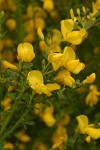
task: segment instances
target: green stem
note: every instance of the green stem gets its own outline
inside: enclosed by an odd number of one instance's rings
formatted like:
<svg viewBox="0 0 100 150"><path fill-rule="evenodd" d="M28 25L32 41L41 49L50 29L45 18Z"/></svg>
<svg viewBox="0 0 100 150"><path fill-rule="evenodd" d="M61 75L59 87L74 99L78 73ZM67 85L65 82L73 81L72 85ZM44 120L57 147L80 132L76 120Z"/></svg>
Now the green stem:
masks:
<svg viewBox="0 0 100 150"><path fill-rule="evenodd" d="M19 101L23 94L24 93L22 93L20 94L19 95L16 99L12 109L9 113L8 111L6 118L5 116L6 119L4 121L0 131L0 137L6 129L7 126L15 111L16 107L18 103L18 99Z"/></svg>
<svg viewBox="0 0 100 150"><path fill-rule="evenodd" d="M9 134L13 133L14 130L22 123L25 116L27 115L30 110L30 108L28 107L21 117L19 119L12 128L0 137L0 139L1 141L5 139L5 138L9 136Z"/></svg>

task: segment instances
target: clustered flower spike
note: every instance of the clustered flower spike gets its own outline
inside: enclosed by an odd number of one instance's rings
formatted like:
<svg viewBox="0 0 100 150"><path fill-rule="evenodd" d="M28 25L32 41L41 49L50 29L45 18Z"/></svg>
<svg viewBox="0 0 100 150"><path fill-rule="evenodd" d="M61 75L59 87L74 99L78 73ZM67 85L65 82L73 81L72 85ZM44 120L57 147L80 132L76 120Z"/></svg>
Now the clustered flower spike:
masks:
<svg viewBox="0 0 100 150"><path fill-rule="evenodd" d="M96 139L100 138L100 128L98 128L98 129L94 127L94 124L89 124L88 117L84 115L80 115L76 117L76 118L78 122L78 130L80 134L85 134L89 136L89 138Z"/></svg>

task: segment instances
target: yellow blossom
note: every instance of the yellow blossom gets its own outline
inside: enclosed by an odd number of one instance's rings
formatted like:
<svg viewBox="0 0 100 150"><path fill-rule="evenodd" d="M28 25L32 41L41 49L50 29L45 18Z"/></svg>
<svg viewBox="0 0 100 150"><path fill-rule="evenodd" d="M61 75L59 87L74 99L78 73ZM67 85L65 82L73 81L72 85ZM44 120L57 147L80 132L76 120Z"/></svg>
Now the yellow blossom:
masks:
<svg viewBox="0 0 100 150"><path fill-rule="evenodd" d="M40 27L37 28L37 33L40 39L43 40L44 40L44 36Z"/></svg>
<svg viewBox="0 0 100 150"><path fill-rule="evenodd" d="M71 60L69 61L65 64L65 68L69 69L67 70L75 74L79 74L78 73L85 68L85 64L80 62L78 58L77 60Z"/></svg>
<svg viewBox="0 0 100 150"><path fill-rule="evenodd" d="M50 113L47 113L43 114L42 118L45 123L48 127L51 127L55 124L56 120L52 114Z"/></svg>
<svg viewBox="0 0 100 150"><path fill-rule="evenodd" d="M96 105L99 100L99 97L98 97L100 94L100 92L98 91L96 86L94 85L90 85L90 91L88 95L87 95L85 100L86 104L90 106L91 107L93 107L93 105Z"/></svg>
<svg viewBox="0 0 100 150"><path fill-rule="evenodd" d="M48 60L51 64L52 63L53 68L55 71L62 66L63 66L63 64L64 60L65 62L64 57L62 53L52 53L48 56Z"/></svg>
<svg viewBox="0 0 100 150"><path fill-rule="evenodd" d="M43 0L43 8L49 12L54 9L54 4L53 0Z"/></svg>
<svg viewBox="0 0 100 150"><path fill-rule="evenodd" d="M88 83L92 83L95 79L96 78L96 74L94 73L90 74L92 75L86 77L86 79L81 83L85 84Z"/></svg>
<svg viewBox="0 0 100 150"><path fill-rule="evenodd" d="M82 42L87 36L88 35L86 30L83 28L78 31L73 31L74 27L74 21L71 19L65 19L67 20L62 20L61 23L61 31L63 38L63 40L71 43L75 45L78 45L82 43Z"/></svg>
<svg viewBox="0 0 100 150"><path fill-rule="evenodd" d="M6 142L5 144L4 142L4 147L5 149L9 149L13 150L14 149L14 145L12 143L8 142Z"/></svg>
<svg viewBox="0 0 100 150"><path fill-rule="evenodd" d="M32 72L31 70L28 74L27 79L29 82L30 87L34 90L37 92L35 93L42 94L43 93L49 96L51 95L51 91L53 91L61 88L60 87L57 83L56 83L44 85L44 83L42 82L44 82L42 73L40 71L34 70Z"/></svg>
<svg viewBox="0 0 100 150"><path fill-rule="evenodd" d="M41 17L36 17L35 20L35 27L36 29L40 27L42 30L43 30L45 26L45 22L43 18Z"/></svg>
<svg viewBox="0 0 100 150"><path fill-rule="evenodd" d="M64 40L66 40L66 35L72 31L74 27L74 23L72 19L65 19L67 20L62 20L61 23L61 32Z"/></svg>
<svg viewBox="0 0 100 150"><path fill-rule="evenodd" d="M54 79L55 80L56 80L66 86L72 87L75 82L74 78L72 78L70 72L66 69L63 70L59 72L58 73Z"/></svg>
<svg viewBox="0 0 100 150"><path fill-rule="evenodd" d="M16 136L21 142L25 143L29 142L31 138L30 137L30 136L26 134L22 131L20 132L18 132L17 131Z"/></svg>
<svg viewBox="0 0 100 150"><path fill-rule="evenodd" d="M30 62L34 59L35 55L33 46L29 43L22 43L20 44L19 44L17 48L18 56L17 55L18 60L21 60L26 62Z"/></svg>
<svg viewBox="0 0 100 150"><path fill-rule="evenodd" d="M85 64L80 62L79 59L75 60L76 58L76 56L74 50L70 47L65 47L63 53L52 53L48 56L48 60L51 64L52 62L53 69L56 70L61 67L63 66L64 67L69 71L75 74L77 74L82 70L85 68Z"/></svg>
<svg viewBox="0 0 100 150"><path fill-rule="evenodd" d="M1 105L4 107L4 111L6 111L10 109L11 109L11 103L13 100L11 98L7 97L5 99L1 101Z"/></svg>
<svg viewBox="0 0 100 150"><path fill-rule="evenodd" d="M39 46L41 51L43 52L47 50L47 46L45 42L46 41L41 41L43 40L39 41Z"/></svg>
<svg viewBox="0 0 100 150"><path fill-rule="evenodd" d="M52 137L52 141L53 145L52 147L53 149L58 148L62 150L63 149L63 145L65 141L66 143L68 136L67 135L66 128L62 126L58 126Z"/></svg>
<svg viewBox="0 0 100 150"><path fill-rule="evenodd" d="M94 128L94 127L93 123L92 125L90 124L89 126L89 122L87 116L83 115L79 115L81 116L77 116L76 118L78 122L78 128L80 133L82 134L86 134L92 138L92 139L96 139L100 138L100 129Z"/></svg>
<svg viewBox="0 0 100 150"><path fill-rule="evenodd" d="M10 31L12 31L16 29L16 21L13 19L11 18L6 21L6 25Z"/></svg>
<svg viewBox="0 0 100 150"><path fill-rule="evenodd" d="M91 137L89 136L87 136L85 140L86 140L87 143L90 143L91 141Z"/></svg>
<svg viewBox="0 0 100 150"><path fill-rule="evenodd" d="M10 69L16 71L17 69L17 67L9 62L5 60L3 60L2 63L2 67L5 69Z"/></svg>
<svg viewBox="0 0 100 150"><path fill-rule="evenodd" d="M93 1L92 4L93 11L91 15L93 16L94 15L100 10L100 0L98 0L94 3Z"/></svg>
<svg viewBox="0 0 100 150"><path fill-rule="evenodd" d="M85 133L91 137L91 138L96 139L100 138L100 129L98 129L90 127L86 127L85 129Z"/></svg>

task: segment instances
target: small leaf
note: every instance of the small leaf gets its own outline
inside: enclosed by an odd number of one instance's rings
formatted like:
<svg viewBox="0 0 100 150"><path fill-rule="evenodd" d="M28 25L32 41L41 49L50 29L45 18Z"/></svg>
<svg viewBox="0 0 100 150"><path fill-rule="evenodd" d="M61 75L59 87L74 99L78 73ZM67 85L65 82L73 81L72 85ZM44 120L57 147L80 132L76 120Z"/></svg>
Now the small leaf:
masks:
<svg viewBox="0 0 100 150"><path fill-rule="evenodd" d="M24 63L23 65L23 69L27 69L32 67L33 65L33 63Z"/></svg>
<svg viewBox="0 0 100 150"><path fill-rule="evenodd" d="M16 93L7 93L7 96L11 98L12 99L16 99L17 95Z"/></svg>
<svg viewBox="0 0 100 150"><path fill-rule="evenodd" d="M30 122L25 122L26 125L34 125L36 123L33 121L28 121Z"/></svg>

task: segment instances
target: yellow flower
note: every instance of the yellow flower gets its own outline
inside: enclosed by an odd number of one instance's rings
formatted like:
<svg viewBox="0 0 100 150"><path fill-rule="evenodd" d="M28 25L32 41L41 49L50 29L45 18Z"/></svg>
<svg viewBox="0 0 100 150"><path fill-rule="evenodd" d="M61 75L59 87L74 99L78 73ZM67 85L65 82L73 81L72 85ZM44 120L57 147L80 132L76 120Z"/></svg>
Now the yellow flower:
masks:
<svg viewBox="0 0 100 150"><path fill-rule="evenodd" d="M100 138L100 129L96 129L91 127L86 127L85 129L85 133L91 137L91 138L96 139Z"/></svg>
<svg viewBox="0 0 100 150"><path fill-rule="evenodd" d="M35 20L35 27L36 29L40 27L42 30L43 30L45 26L45 22L43 18L39 16L40 17L36 17Z"/></svg>
<svg viewBox="0 0 100 150"><path fill-rule="evenodd" d="M2 63L2 67L5 69L9 69L10 67L11 70L16 71L17 69L17 67L9 62L5 60L3 60Z"/></svg>
<svg viewBox="0 0 100 150"><path fill-rule="evenodd" d="M85 80L84 79L82 83L84 84L88 83L92 83L95 79L96 78L96 74L94 73L93 73L89 76L87 76Z"/></svg>
<svg viewBox="0 0 100 150"><path fill-rule="evenodd" d="M54 4L53 0L43 0L43 8L49 12L54 9Z"/></svg>
<svg viewBox="0 0 100 150"><path fill-rule="evenodd" d="M58 148L62 150L64 145L64 142L66 142L68 137L67 135L66 128L62 126L58 126L52 137L52 142L53 144L52 149L54 149Z"/></svg>
<svg viewBox="0 0 100 150"><path fill-rule="evenodd" d="M91 15L94 16L100 9L100 0L98 0L94 3L93 1L92 5L93 11Z"/></svg>
<svg viewBox="0 0 100 150"><path fill-rule="evenodd" d="M39 26L37 29L37 33L40 39L43 40L44 40L44 36L42 32L42 30Z"/></svg>
<svg viewBox="0 0 100 150"><path fill-rule="evenodd" d="M89 124L87 116L83 115L81 115L77 117L76 118L78 122L78 128L81 134L86 134L90 136L91 138L96 139L100 138L100 129L98 129L94 128L94 124L91 125L91 123L89 126L88 122Z"/></svg>
<svg viewBox="0 0 100 150"><path fill-rule="evenodd" d="M53 79L56 80L66 86L72 87L75 82L74 78L72 78L70 72L66 69L65 69L61 71L56 75L57 76Z"/></svg>
<svg viewBox="0 0 100 150"><path fill-rule="evenodd" d="M91 141L91 137L89 136L87 136L85 140L86 140L87 143L90 143Z"/></svg>
<svg viewBox="0 0 100 150"><path fill-rule="evenodd" d="M88 95L87 95L85 100L86 104L90 106L91 107L93 107L93 105L96 105L99 100L99 97L98 97L100 94L100 92L98 91L96 86L94 85L90 85L90 91Z"/></svg>
<svg viewBox="0 0 100 150"><path fill-rule="evenodd" d="M59 68L63 66L64 67L67 69L69 70L67 71L73 72L71 73L77 74L82 70L85 68L85 64L80 62L79 59L75 60L76 58L76 56L74 50L70 47L65 47L63 53L53 53L48 56L48 60L51 64L52 63L53 68L55 71Z"/></svg>
<svg viewBox="0 0 100 150"><path fill-rule="evenodd" d="M16 137L22 142L26 143L30 141L30 139L31 139L29 135L26 134L22 131L16 133Z"/></svg>
<svg viewBox="0 0 100 150"><path fill-rule="evenodd" d="M14 149L14 145L12 143L8 142L6 142L5 144L4 142L4 147L5 149L9 149L13 150Z"/></svg>
<svg viewBox="0 0 100 150"><path fill-rule="evenodd" d="M76 118L78 122L78 128L80 132L80 133L85 134L85 127L88 126L88 122L89 124L87 116L83 115L79 115L81 116L77 116Z"/></svg>
<svg viewBox="0 0 100 150"><path fill-rule="evenodd" d="M55 124L56 120L52 114L50 113L47 113L43 114L42 118L45 123L48 127L51 127Z"/></svg>
<svg viewBox="0 0 100 150"><path fill-rule="evenodd" d="M37 92L35 93L42 94L43 93L49 96L51 95L51 91L53 91L61 88L60 87L57 83L56 83L44 85L44 83L42 82L44 82L42 73L40 71L34 70L32 72L31 70L28 74L27 79L29 82L30 87L34 90Z"/></svg>
<svg viewBox="0 0 100 150"><path fill-rule="evenodd" d="M62 66L63 66L63 62L65 62L64 57L62 53L52 53L48 56L48 60L51 64L52 63L53 68L55 71Z"/></svg>
<svg viewBox="0 0 100 150"><path fill-rule="evenodd" d="M85 68L85 64L80 62L78 58L77 60L71 60L69 61L65 64L65 68L69 69L67 70L75 74L79 74L78 73Z"/></svg>
<svg viewBox="0 0 100 150"><path fill-rule="evenodd" d="M61 23L61 32L64 40L66 40L66 35L72 31L74 27L74 23L72 19L65 19L67 20L62 20Z"/></svg>
<svg viewBox="0 0 100 150"><path fill-rule="evenodd" d="M86 30L83 28L78 31L73 31L74 27L74 21L71 19L65 19L67 20L62 20L61 23L61 31L63 38L63 40L71 43L75 45L78 45L82 43L82 42L87 36L88 35Z"/></svg>
<svg viewBox="0 0 100 150"><path fill-rule="evenodd" d="M19 61L20 60L27 62L30 62L34 59L35 55L33 47L30 43L22 43L20 44L19 44L17 49L18 55L17 57Z"/></svg>
<svg viewBox="0 0 100 150"><path fill-rule="evenodd" d="M10 31L12 31L16 29L16 20L15 20L11 18L6 21L6 25Z"/></svg>

